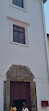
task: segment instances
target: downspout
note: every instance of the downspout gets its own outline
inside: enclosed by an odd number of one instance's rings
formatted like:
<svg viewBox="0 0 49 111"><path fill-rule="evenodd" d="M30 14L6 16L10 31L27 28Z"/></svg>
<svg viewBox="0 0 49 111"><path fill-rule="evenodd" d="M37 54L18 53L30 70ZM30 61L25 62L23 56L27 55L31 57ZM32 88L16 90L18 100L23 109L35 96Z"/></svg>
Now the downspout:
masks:
<svg viewBox="0 0 49 111"><path fill-rule="evenodd" d="M46 59L47 67L48 79L49 79L48 66L48 49L47 36L46 27L45 20L44 11L43 2L40 4L42 5L41 9L42 13L42 18L43 28L44 38L45 50ZM45 1L47 0L43 0Z"/></svg>

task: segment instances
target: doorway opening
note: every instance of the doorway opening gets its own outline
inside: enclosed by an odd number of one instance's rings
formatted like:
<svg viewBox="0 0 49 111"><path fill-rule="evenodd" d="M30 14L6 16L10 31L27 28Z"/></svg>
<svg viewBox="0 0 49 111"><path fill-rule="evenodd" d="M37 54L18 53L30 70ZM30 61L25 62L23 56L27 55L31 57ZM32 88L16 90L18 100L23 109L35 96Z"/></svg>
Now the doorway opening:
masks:
<svg viewBox="0 0 49 111"><path fill-rule="evenodd" d="M18 99L14 100L14 105L17 109L17 111L22 111L23 102L27 103L26 102L26 99Z"/></svg>
<svg viewBox="0 0 49 111"><path fill-rule="evenodd" d="M30 94L30 83L28 82L21 82L11 81L10 84L10 104L14 104L17 109L17 111L20 111L22 109L23 103L24 102L26 102L26 104L29 110L30 110L30 97L31 99Z"/></svg>

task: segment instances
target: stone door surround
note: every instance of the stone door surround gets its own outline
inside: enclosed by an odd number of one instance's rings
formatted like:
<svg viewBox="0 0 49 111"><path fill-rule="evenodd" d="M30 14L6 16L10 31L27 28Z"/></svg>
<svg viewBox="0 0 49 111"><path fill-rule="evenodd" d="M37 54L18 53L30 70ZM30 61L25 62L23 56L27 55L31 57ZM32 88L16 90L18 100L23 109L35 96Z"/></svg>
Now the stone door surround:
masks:
<svg viewBox="0 0 49 111"><path fill-rule="evenodd" d="M35 83L33 81L34 76L30 70L29 67L20 65L12 65L9 69L6 74L6 107L7 111L9 111L10 103L10 81L17 81L21 82L19 81L23 82L21 81L26 82L30 82L30 87L31 101L31 110L35 110L34 111L36 110L36 100L35 87Z"/></svg>

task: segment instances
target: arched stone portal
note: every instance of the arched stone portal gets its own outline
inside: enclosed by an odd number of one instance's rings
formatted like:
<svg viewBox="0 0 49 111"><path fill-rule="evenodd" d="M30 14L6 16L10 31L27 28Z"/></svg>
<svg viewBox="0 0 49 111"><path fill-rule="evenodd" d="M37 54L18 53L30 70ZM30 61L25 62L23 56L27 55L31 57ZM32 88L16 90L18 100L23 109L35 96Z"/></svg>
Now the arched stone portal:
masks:
<svg viewBox="0 0 49 111"><path fill-rule="evenodd" d="M36 93L35 88L36 90L35 83L34 81L33 83L34 76L30 70L27 66L17 65L12 65L9 69L6 74L6 99L5 104L6 102L6 107L7 111L9 111L10 103L10 83L11 81L22 82L29 82L30 84L30 97L31 95L30 108L31 106L30 110L35 111L37 111L36 96Z"/></svg>

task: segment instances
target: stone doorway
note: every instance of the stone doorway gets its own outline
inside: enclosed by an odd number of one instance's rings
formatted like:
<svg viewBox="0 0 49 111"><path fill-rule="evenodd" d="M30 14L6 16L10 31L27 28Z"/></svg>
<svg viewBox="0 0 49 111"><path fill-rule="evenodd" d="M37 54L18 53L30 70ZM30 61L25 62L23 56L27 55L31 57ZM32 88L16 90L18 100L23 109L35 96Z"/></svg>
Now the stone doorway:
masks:
<svg viewBox="0 0 49 111"><path fill-rule="evenodd" d="M10 82L13 82L11 81L16 82L26 82L30 83L30 111L37 111L37 106L36 93L36 86L34 81L33 83L34 76L30 70L27 66L16 65L12 65L9 69L6 74L6 100L4 100L6 109L8 110L6 111L9 111L10 105Z"/></svg>

